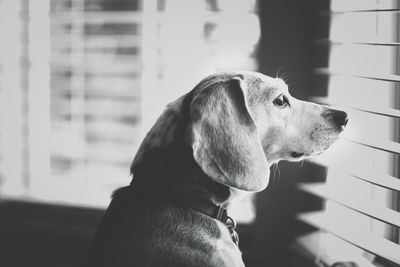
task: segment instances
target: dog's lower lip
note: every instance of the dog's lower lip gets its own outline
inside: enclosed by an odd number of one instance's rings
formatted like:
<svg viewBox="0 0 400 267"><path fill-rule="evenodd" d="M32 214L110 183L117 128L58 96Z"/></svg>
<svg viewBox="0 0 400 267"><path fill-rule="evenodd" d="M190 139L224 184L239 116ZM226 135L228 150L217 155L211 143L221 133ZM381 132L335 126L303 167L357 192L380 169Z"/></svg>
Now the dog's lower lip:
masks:
<svg viewBox="0 0 400 267"><path fill-rule="evenodd" d="M304 153L294 152L292 152L291 155L293 158L298 158L304 155Z"/></svg>

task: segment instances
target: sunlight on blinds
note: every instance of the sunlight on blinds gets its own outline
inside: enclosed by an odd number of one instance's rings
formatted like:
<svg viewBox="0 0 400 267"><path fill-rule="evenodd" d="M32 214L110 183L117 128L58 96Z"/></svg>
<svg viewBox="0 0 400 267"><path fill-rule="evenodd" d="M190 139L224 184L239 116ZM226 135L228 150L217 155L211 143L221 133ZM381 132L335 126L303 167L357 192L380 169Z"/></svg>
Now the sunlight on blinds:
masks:
<svg viewBox="0 0 400 267"><path fill-rule="evenodd" d="M2 33L0 59L0 91L2 104L0 108L0 173L3 184L0 189L3 196L23 196L33 199L103 207L108 203L111 192L117 188L130 182L129 165L143 136L167 103L187 92L205 76L218 70L233 69L257 70L256 48L260 34L256 0L229 1L225 0L201 0L197 1L175 0L46 0L39 1L19 0L0 0L0 23ZM251 220L254 213L250 204L245 210L249 213L241 217ZM5 114L14 114L12 121Z"/></svg>
<svg viewBox="0 0 400 267"><path fill-rule="evenodd" d="M52 138L50 130L50 105L51 101L50 94L50 68L49 64L50 56L50 36L49 27L43 27L43 25L49 25L49 4L46 0L39 4L33 3L32 0L29 4L29 28L28 26L29 38L28 52L29 58L29 75L28 82L29 86L28 95L28 106L29 152L29 162L30 190L43 190L41 178L46 178L50 176L50 159L49 155L51 148L50 146Z"/></svg>
<svg viewBox="0 0 400 267"><path fill-rule="evenodd" d="M26 144L24 121L23 107L26 96L26 67L20 63L27 59L23 57L26 45L21 42L22 38L26 37L26 12L22 1L4 0L0 2L0 30L1 34L0 41L0 142L0 184L3 189L18 195L25 192L26 180L26 151L24 147Z"/></svg>

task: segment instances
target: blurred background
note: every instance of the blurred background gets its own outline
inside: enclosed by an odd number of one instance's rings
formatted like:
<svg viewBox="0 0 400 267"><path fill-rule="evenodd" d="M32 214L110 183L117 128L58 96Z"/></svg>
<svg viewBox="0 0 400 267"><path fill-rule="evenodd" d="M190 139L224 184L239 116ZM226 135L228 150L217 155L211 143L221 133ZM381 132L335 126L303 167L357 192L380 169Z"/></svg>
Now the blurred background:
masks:
<svg viewBox="0 0 400 267"><path fill-rule="evenodd" d="M239 223L240 244L246 266L329 266L338 261L356 261L361 266L400 266L400 184L399 161L400 147L400 0L268 0L4 0L0 0L0 266L77 266L89 244L113 190L130 182L129 166L142 139L166 104L192 89L203 77L216 71L232 69L259 71L270 76L282 77L288 84L292 95L298 98L337 106L350 114L349 124L341 140L323 157L299 163L281 163L273 168L270 183L266 190L238 203L232 213Z"/></svg>

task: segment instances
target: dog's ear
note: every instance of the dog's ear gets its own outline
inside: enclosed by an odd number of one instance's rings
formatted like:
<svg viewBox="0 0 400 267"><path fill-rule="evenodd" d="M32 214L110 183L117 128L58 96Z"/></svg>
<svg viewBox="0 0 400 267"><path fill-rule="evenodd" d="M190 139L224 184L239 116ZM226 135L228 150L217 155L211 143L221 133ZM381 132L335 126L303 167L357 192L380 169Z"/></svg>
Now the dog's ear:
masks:
<svg viewBox="0 0 400 267"><path fill-rule="evenodd" d="M260 137L258 131L248 107L247 94L247 88L243 77L239 76L226 81L206 81L198 85L199 92L194 98L191 104L192 131L190 140L193 150L194 159L204 172L213 179L218 182L229 186L248 191L259 191L263 189L268 185L269 177L269 166L260 141Z"/></svg>

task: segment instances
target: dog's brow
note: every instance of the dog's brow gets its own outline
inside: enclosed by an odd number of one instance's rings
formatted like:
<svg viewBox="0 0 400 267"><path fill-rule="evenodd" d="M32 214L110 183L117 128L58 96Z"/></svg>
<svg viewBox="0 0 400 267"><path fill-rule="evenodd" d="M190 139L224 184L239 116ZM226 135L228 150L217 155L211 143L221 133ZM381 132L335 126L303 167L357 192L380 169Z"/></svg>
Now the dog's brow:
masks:
<svg viewBox="0 0 400 267"><path fill-rule="evenodd" d="M281 90L285 91L283 92L288 92L288 86L284 80L280 78L276 78L277 83L277 87Z"/></svg>
<svg viewBox="0 0 400 267"><path fill-rule="evenodd" d="M288 92L288 87L286 83L283 80L279 78L276 78L272 81L271 81L269 86L268 86L266 91L268 92L268 98L273 98L283 93L287 94Z"/></svg>

